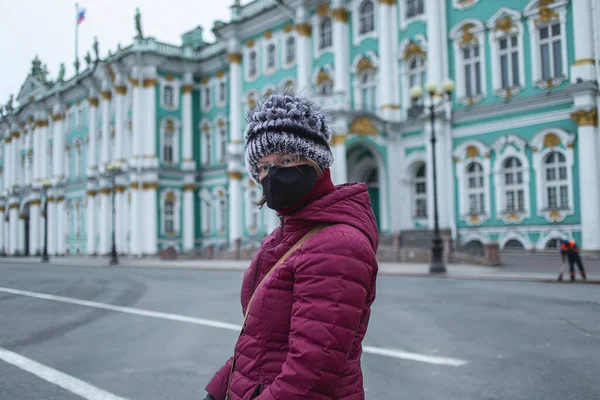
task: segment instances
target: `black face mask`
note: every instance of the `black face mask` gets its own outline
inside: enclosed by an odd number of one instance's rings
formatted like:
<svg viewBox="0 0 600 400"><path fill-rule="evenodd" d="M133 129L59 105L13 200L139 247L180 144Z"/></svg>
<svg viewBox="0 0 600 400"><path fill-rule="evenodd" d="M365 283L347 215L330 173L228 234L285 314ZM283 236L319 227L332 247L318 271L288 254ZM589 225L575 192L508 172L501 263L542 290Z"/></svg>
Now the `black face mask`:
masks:
<svg viewBox="0 0 600 400"><path fill-rule="evenodd" d="M269 173L261 182L268 207L274 210L281 210L295 205L310 192L317 179L317 171L310 165L298 165L300 166L282 167L273 166L269 168Z"/></svg>

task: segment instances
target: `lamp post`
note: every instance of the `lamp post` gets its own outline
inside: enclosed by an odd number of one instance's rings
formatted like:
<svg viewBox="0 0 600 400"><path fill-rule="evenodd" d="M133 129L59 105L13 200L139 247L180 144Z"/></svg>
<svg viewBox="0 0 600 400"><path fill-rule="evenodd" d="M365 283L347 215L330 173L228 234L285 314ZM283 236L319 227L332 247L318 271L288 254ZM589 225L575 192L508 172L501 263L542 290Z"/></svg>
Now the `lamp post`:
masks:
<svg viewBox="0 0 600 400"><path fill-rule="evenodd" d="M46 179L42 181L42 189L44 196L45 200L43 214L44 212L44 242L41 261L45 263L49 262L48 249L48 220L49 216L48 211L48 197L47 195L48 189L51 185L51 182Z"/></svg>
<svg viewBox="0 0 600 400"><path fill-rule="evenodd" d="M437 181L436 136L435 129L436 107L440 107L451 101L451 96L454 89L454 82L451 80L447 80L442 83L442 93L438 93L438 85L433 82L427 83L426 90L429 95L429 105L427 106L429 114L431 126L431 135L430 139L432 152L434 215L434 228L431 251L431 262L429 270L429 274L443 274L447 272L443 255L443 245L440 233L439 224ZM411 96L413 100L413 106L417 106L417 101L423 97L423 91L420 86L411 88ZM436 105L436 97L440 99Z"/></svg>
<svg viewBox="0 0 600 400"><path fill-rule="evenodd" d="M116 161L111 163L107 165L107 170L112 179L112 239L112 245L111 254L110 265L118 265L118 257L116 245L116 239L115 235L116 225L116 210L115 206L116 188L116 176L121 172L122 168L121 162Z"/></svg>

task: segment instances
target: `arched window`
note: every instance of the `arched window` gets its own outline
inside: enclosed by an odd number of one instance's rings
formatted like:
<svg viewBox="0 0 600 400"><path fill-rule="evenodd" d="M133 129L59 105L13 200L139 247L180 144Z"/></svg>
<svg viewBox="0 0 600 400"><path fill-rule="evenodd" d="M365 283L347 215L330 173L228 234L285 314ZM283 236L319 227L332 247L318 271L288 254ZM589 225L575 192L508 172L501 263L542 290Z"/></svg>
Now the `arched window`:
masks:
<svg viewBox="0 0 600 400"><path fill-rule="evenodd" d="M167 123L164 134L163 145L163 161L165 165L172 165L174 162L175 133L174 126L170 120L171 123Z"/></svg>
<svg viewBox="0 0 600 400"><path fill-rule="evenodd" d="M569 208L569 184L567 170L567 162L565 156L559 152L553 151L547 155L544 161L544 171L546 203L547 208L552 210Z"/></svg>
<svg viewBox="0 0 600 400"><path fill-rule="evenodd" d="M423 162L416 170L414 181L414 218L422 219L427 217L427 188L426 167Z"/></svg>
<svg viewBox="0 0 600 400"><path fill-rule="evenodd" d="M172 107L174 104L174 94L173 87L169 85L168 85L164 87L163 100L164 104L167 106Z"/></svg>
<svg viewBox="0 0 600 400"><path fill-rule="evenodd" d="M211 104L211 92L210 87L206 86L204 89L204 104L205 108L210 108Z"/></svg>
<svg viewBox="0 0 600 400"><path fill-rule="evenodd" d="M227 220L228 212L225 199L220 199L219 202L220 222L219 227L219 232L225 232L226 230L227 224Z"/></svg>
<svg viewBox="0 0 600 400"><path fill-rule="evenodd" d="M75 205L75 227L76 231L75 232L75 236L76 238L80 238L81 234L82 222L82 214L81 209L80 202L76 202Z"/></svg>
<svg viewBox="0 0 600 400"><path fill-rule="evenodd" d="M472 162L467 166L466 175L468 184L467 187L468 195L469 215L480 215L485 213L485 197L484 174L482 165L478 162Z"/></svg>
<svg viewBox="0 0 600 400"><path fill-rule="evenodd" d="M251 51L249 55L249 66L248 75L252 77L256 75L257 71L257 56L255 51Z"/></svg>
<svg viewBox="0 0 600 400"><path fill-rule="evenodd" d="M556 21L552 23L538 28L539 42L540 47L542 80L549 80L555 78L564 76L563 67L562 44L561 25L561 21Z"/></svg>
<svg viewBox="0 0 600 400"><path fill-rule="evenodd" d="M505 202L506 212L510 213L513 212L523 212L525 209L525 189L523 183L523 169L521 161L515 157L511 157L506 159L503 165Z"/></svg>
<svg viewBox="0 0 600 400"><path fill-rule="evenodd" d="M222 163L225 162L226 157L227 153L227 129L224 122L220 121L221 123L219 127L219 147L220 157L219 161Z"/></svg>
<svg viewBox="0 0 600 400"><path fill-rule="evenodd" d="M175 224L175 199L173 193L169 193L166 197L164 204L163 216L164 218L164 230L167 235L172 235L176 233Z"/></svg>
<svg viewBox="0 0 600 400"><path fill-rule="evenodd" d="M275 46L274 44L269 44L267 48L267 68L272 70L275 66L275 59L276 55Z"/></svg>
<svg viewBox="0 0 600 400"><path fill-rule="evenodd" d="M461 48L464 71L465 83L465 95L468 97L474 97L482 94L482 77L480 51L480 47L478 43L473 43Z"/></svg>
<svg viewBox="0 0 600 400"><path fill-rule="evenodd" d="M319 49L322 50L332 46L332 23L330 17L326 17L321 20L319 28Z"/></svg>
<svg viewBox="0 0 600 400"><path fill-rule="evenodd" d="M221 81L219 84L219 101L220 103L224 103L226 100L226 85L224 81Z"/></svg>
<svg viewBox="0 0 600 400"><path fill-rule="evenodd" d="M82 154L81 142L77 141L75 144L75 157L76 155L75 161L74 172L74 176L78 178L82 175L82 167L81 169L83 159Z"/></svg>
<svg viewBox="0 0 600 400"><path fill-rule="evenodd" d="M292 35L286 39L285 46L285 60L286 64L290 64L294 62L296 57L295 55L296 51L296 46L295 39Z"/></svg>
<svg viewBox="0 0 600 400"><path fill-rule="evenodd" d="M318 93L321 95L331 95L333 91L333 82L329 81L325 81L318 85Z"/></svg>
<svg viewBox="0 0 600 400"><path fill-rule="evenodd" d="M362 108L364 111L375 112L376 104L376 87L373 70L368 70L361 73L359 77L360 81L360 89L362 105Z"/></svg>
<svg viewBox="0 0 600 400"><path fill-rule="evenodd" d="M211 127L209 123L205 122L202 126L202 136L201 145L203 164L207 166L211 164L212 146L212 140Z"/></svg>
<svg viewBox="0 0 600 400"><path fill-rule="evenodd" d="M213 222L213 215L212 204L210 200L206 196L201 202L201 209L202 229L205 235L210 234L212 230Z"/></svg>
<svg viewBox="0 0 600 400"><path fill-rule="evenodd" d="M406 13L406 19L414 18L415 17L424 14L424 0L406 0L406 9L405 7Z"/></svg>
<svg viewBox="0 0 600 400"><path fill-rule="evenodd" d="M81 129L83 124L83 112L81 108L79 108L77 112L77 129Z"/></svg>
<svg viewBox="0 0 600 400"><path fill-rule="evenodd" d="M362 35L374 31L374 6L372 1L368 0L363 2L360 8L359 15L360 19L359 24L359 33Z"/></svg>
<svg viewBox="0 0 600 400"><path fill-rule="evenodd" d="M427 70L424 56L418 55L412 57L407 61L408 73L408 77L409 89L415 87L420 87L424 89L426 82L426 70Z"/></svg>

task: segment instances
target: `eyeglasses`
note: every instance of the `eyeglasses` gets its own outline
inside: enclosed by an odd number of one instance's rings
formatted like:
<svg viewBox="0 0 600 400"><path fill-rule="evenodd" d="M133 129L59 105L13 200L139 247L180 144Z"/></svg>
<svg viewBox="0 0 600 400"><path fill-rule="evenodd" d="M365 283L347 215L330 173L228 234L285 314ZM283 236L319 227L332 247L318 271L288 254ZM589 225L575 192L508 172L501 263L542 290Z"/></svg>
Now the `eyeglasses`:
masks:
<svg viewBox="0 0 600 400"><path fill-rule="evenodd" d="M268 175L270 168L274 166L279 167L287 167L297 165L300 161L301 157L295 154L284 154L275 159L273 162L268 163L264 163L258 162L257 166L259 177L260 179Z"/></svg>

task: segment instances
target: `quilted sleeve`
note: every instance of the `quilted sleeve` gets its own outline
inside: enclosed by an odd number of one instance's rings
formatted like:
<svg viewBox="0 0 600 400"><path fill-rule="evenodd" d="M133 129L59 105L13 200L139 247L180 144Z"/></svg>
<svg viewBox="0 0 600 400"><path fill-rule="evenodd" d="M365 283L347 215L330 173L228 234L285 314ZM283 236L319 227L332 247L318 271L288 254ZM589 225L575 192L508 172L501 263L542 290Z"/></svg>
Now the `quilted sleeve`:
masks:
<svg viewBox="0 0 600 400"><path fill-rule="evenodd" d="M231 371L231 367L233 358L231 356L226 362L224 366L221 367L207 385L205 389L215 400L224 400L226 394L229 376Z"/></svg>
<svg viewBox="0 0 600 400"><path fill-rule="evenodd" d="M346 364L356 332L359 326L370 289L374 268L374 252L366 240L349 233L334 228L322 237L318 235L307 242L295 262L295 268L292 311L289 338L289 351L281 372L274 381L257 399L262 400L332 399L338 384L340 373Z"/></svg>

